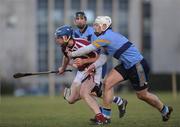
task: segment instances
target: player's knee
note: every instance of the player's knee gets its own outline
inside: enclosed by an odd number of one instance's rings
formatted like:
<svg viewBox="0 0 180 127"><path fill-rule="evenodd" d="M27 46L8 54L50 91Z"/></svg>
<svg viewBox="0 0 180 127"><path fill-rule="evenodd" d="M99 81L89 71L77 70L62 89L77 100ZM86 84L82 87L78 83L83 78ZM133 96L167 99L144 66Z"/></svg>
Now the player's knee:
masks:
<svg viewBox="0 0 180 127"><path fill-rule="evenodd" d="M76 102L74 101L75 99L74 100L72 96L71 98L71 89L69 88L65 88L64 91L64 99L70 104L72 104Z"/></svg>
<svg viewBox="0 0 180 127"><path fill-rule="evenodd" d="M67 96L63 98L70 104L74 104L77 100L74 96L73 98L70 94L70 96L67 97Z"/></svg>
<svg viewBox="0 0 180 127"><path fill-rule="evenodd" d="M72 99L67 99L66 101L70 104L74 104L76 101Z"/></svg>
<svg viewBox="0 0 180 127"><path fill-rule="evenodd" d="M71 96L67 97L67 96L63 98L70 104L74 104L75 103L75 99L71 98L69 97Z"/></svg>
<svg viewBox="0 0 180 127"><path fill-rule="evenodd" d="M148 98L148 93L147 92L144 92L140 93L136 93L138 99L143 100L147 100Z"/></svg>
<svg viewBox="0 0 180 127"><path fill-rule="evenodd" d="M79 98L79 94L71 94L71 89L69 88L65 88L64 93L64 99L70 104L74 104Z"/></svg>

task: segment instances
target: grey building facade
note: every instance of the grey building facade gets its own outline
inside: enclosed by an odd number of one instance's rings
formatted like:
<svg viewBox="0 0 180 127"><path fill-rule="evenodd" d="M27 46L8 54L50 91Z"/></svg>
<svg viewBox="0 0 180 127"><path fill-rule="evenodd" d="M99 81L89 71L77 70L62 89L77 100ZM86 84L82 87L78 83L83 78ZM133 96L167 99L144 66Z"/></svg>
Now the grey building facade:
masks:
<svg viewBox="0 0 180 127"><path fill-rule="evenodd" d="M0 73L0 77L12 80L12 74L16 72L39 71L45 71L51 69L57 69L62 58L59 47L54 43L53 36L53 32L57 26L65 24L73 24L73 14L79 10L84 10L86 13L90 24L92 23L97 15L107 15L112 17L113 25L113 29L118 32L120 32L129 38L142 52L150 64L152 69L152 73L170 73L174 72L179 73L180 71L180 8L180 0L111 0L0 0ZM48 80L59 82L70 82L73 78L70 73L55 79L45 77L29 78L22 79L19 81L35 84L47 84ZM112 64L115 65L116 61L112 58Z"/></svg>

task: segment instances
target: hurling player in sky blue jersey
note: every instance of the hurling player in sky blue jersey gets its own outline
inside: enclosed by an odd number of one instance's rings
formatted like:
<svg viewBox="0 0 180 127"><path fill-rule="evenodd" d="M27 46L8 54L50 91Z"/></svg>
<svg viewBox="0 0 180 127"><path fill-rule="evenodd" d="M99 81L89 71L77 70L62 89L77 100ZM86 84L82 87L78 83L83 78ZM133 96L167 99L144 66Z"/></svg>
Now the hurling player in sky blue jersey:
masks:
<svg viewBox="0 0 180 127"><path fill-rule="evenodd" d="M98 32L96 36L96 33L94 31L93 27L87 24L87 17L84 11L78 11L75 13L74 20L74 24L75 24L77 28L75 30L74 28L73 36L76 38L81 38L85 39L91 43L92 42L97 39L98 35ZM128 103L126 99L122 99L121 97L115 96L113 98L113 102L117 104L119 112L119 117L121 118L125 115L127 103ZM102 84L96 84L96 85L93 90L94 91L97 93L102 93L101 86L102 88ZM106 73L107 66L108 65L104 64L102 70L102 78L104 78Z"/></svg>
<svg viewBox="0 0 180 127"><path fill-rule="evenodd" d="M79 11L75 13L74 20L74 24L75 24L77 28L73 30L75 31L74 32L73 34L75 38L81 38L85 39L90 42L94 41L92 40L95 36L95 40L97 38L94 33L94 31L93 27L87 24L87 18L84 12L83 11Z"/></svg>
<svg viewBox="0 0 180 127"><path fill-rule="evenodd" d="M111 117L111 106L113 94L113 87L119 82L124 80L129 79L135 91L137 96L139 99L144 101L152 106L161 112L163 122L164 121L168 121L170 117L170 115L173 110L171 106L168 106L163 103L156 95L149 92L148 89L149 86L148 81L149 68L147 63L143 56L142 55L138 50L133 43L132 43L124 36L120 34L113 31L110 27L112 22L110 17L108 16L98 16L95 20L94 24L94 28L95 32L99 34L98 38L94 41L88 46L81 48L74 52L69 53L69 57L73 57L88 53L88 52L102 48L104 49L104 53L100 55L99 59L89 67L89 71L94 68L98 68L101 64L105 63L106 59L106 55L112 56L113 57L122 62L119 64L114 68L111 71L106 78L104 82L104 84L103 107L102 113L106 118L110 119ZM104 123L104 120L100 122Z"/></svg>

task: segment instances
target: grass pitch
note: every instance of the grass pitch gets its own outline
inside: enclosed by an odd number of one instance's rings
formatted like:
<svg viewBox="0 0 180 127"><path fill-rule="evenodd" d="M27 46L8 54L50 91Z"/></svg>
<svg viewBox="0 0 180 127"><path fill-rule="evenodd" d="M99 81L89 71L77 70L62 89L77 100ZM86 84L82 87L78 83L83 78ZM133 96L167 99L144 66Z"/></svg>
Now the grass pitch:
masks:
<svg viewBox="0 0 180 127"><path fill-rule="evenodd" d="M51 99L48 97L1 97L0 110L0 127L91 127L95 125L90 125L89 118L94 117L94 115L86 105L83 101L80 101L75 104L71 105L64 100L62 96ZM174 100L171 93L155 93L160 97L162 101L172 106L173 106L174 110L172 114L171 119L167 122L162 122L161 117L159 112L150 106L143 102L138 100L134 94L125 93L121 95L129 101L127 108L127 113L124 118L119 119L116 105L113 105L112 120L111 124L105 126L112 127L180 127L180 94L178 95L177 100Z"/></svg>

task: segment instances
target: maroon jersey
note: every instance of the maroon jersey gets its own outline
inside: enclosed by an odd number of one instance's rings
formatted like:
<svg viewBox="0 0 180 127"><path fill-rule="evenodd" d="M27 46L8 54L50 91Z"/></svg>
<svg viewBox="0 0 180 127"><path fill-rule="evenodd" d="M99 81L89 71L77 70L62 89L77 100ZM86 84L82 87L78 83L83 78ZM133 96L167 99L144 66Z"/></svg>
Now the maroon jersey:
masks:
<svg viewBox="0 0 180 127"><path fill-rule="evenodd" d="M67 51L71 51L71 52L75 51L80 48L86 46L90 44L87 40L79 38L74 38L74 42L73 46L69 47L68 45L67 47L67 44L62 45L62 50L63 54L67 57ZM77 57L73 57L73 59L80 58L84 59L89 58L95 58L97 54L95 51L93 51L89 53L88 54ZM85 64L79 67L78 68L79 71L82 71L92 63L88 63L86 64Z"/></svg>

